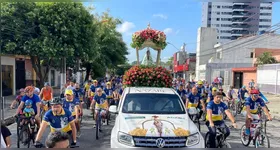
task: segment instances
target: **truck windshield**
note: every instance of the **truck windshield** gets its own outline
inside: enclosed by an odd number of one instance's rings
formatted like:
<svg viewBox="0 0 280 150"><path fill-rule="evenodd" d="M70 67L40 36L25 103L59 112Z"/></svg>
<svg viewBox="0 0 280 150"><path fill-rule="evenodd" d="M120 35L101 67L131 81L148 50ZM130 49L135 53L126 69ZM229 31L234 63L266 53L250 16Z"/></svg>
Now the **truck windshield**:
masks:
<svg viewBox="0 0 280 150"><path fill-rule="evenodd" d="M186 113L182 102L178 96L174 94L152 94L142 93L140 94L128 94L126 95L122 109L123 114L124 113L145 114L184 114Z"/></svg>

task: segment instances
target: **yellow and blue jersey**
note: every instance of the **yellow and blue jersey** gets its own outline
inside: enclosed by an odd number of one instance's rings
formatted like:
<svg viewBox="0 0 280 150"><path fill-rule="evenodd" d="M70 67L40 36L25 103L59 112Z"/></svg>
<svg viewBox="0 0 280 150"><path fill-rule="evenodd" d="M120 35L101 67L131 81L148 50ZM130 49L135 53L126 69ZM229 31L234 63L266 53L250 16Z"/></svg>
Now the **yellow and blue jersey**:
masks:
<svg viewBox="0 0 280 150"><path fill-rule="evenodd" d="M70 111L66 109L62 109L62 113L60 114L54 114L52 110L47 111L43 119L43 121L48 123L50 125L51 131L52 132L58 131L65 132L65 133L70 131L72 130L70 124L74 119Z"/></svg>
<svg viewBox="0 0 280 150"><path fill-rule="evenodd" d="M107 96L112 96L113 94L114 89L113 88L107 89L109 88L104 88L104 91Z"/></svg>
<svg viewBox="0 0 280 150"><path fill-rule="evenodd" d="M199 103L202 98L198 92L196 95L194 95L191 93L187 95L188 101L188 108L193 107L198 107Z"/></svg>
<svg viewBox="0 0 280 150"><path fill-rule="evenodd" d="M96 95L95 94L94 99L96 102L96 108L101 108L105 109L107 103L106 102L107 98L106 100L106 96L103 92L101 96Z"/></svg>
<svg viewBox="0 0 280 150"><path fill-rule="evenodd" d="M214 95L210 92L208 95L208 96L210 99L210 101L213 101L214 99ZM208 100L207 102L209 102Z"/></svg>
<svg viewBox="0 0 280 150"><path fill-rule="evenodd" d="M247 97L249 98L246 98L245 102L245 106L250 106L250 112L254 114L256 114L258 111L258 106L264 107L265 105L264 101L260 98L259 98L255 101L253 101L251 97Z"/></svg>
<svg viewBox="0 0 280 150"><path fill-rule="evenodd" d="M207 105L207 111L208 109L212 110L212 120L213 122L218 121L223 121L223 115L224 111L228 109L228 107L225 103L221 102L218 104L214 103L214 101L210 101ZM209 120L209 117L207 113L206 119Z"/></svg>
<svg viewBox="0 0 280 150"><path fill-rule="evenodd" d="M73 100L71 101L66 100L66 98L63 98L63 108L69 110L72 114L72 116L75 116L76 114L75 110L75 106L79 106L80 102L81 101L77 98L73 98Z"/></svg>

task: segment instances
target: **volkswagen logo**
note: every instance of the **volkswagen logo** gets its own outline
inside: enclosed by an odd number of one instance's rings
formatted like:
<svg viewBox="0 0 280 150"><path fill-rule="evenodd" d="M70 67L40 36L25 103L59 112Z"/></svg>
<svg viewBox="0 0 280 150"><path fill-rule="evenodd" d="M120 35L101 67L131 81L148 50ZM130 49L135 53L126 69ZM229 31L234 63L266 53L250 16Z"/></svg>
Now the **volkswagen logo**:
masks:
<svg viewBox="0 0 280 150"><path fill-rule="evenodd" d="M161 138L158 138L156 141L156 146L159 148L163 148L165 145L165 140Z"/></svg>

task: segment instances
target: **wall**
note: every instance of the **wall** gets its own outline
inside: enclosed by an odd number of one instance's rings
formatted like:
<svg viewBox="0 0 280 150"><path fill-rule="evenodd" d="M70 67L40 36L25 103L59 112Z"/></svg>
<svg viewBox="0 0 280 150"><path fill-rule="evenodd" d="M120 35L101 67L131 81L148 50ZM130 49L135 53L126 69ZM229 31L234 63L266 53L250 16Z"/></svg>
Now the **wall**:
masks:
<svg viewBox="0 0 280 150"><path fill-rule="evenodd" d="M276 58L277 61L280 61L280 49L273 49L261 48L257 48L255 49L254 50L254 56L253 63L256 64L257 58L265 52L270 52L272 56Z"/></svg>
<svg viewBox="0 0 280 150"><path fill-rule="evenodd" d="M11 56L1 56L1 65L8 65L13 66L13 70L12 73L13 71L12 80L13 84L12 82L13 89L12 87L13 93L14 96L16 93L16 84L15 80L16 82L15 69L15 58ZM0 96L2 96L1 94Z"/></svg>
<svg viewBox="0 0 280 150"><path fill-rule="evenodd" d="M258 66L257 73L257 83L258 85L261 89L261 91L276 94L280 94L280 64L267 64L269 65Z"/></svg>
<svg viewBox="0 0 280 150"><path fill-rule="evenodd" d="M220 46L215 49L217 50L222 48L222 58L220 59L216 57L215 58L214 62L217 63L251 63L252 65L253 58L251 58L251 52L253 52L255 48L271 48L269 49L279 48L280 44L279 39L280 35L272 34L264 34L262 35L249 37L229 42L229 43Z"/></svg>
<svg viewBox="0 0 280 150"><path fill-rule="evenodd" d="M208 63L209 59L214 56L215 52L214 45L217 44L217 30L213 28L210 28L202 27L198 29L198 34L197 38L198 44L197 42L196 57L196 80L198 80L199 74L199 66Z"/></svg>
<svg viewBox="0 0 280 150"><path fill-rule="evenodd" d="M243 85L248 86L248 83L251 82L252 78L255 82L256 84L257 78L257 73L255 72L243 72Z"/></svg>

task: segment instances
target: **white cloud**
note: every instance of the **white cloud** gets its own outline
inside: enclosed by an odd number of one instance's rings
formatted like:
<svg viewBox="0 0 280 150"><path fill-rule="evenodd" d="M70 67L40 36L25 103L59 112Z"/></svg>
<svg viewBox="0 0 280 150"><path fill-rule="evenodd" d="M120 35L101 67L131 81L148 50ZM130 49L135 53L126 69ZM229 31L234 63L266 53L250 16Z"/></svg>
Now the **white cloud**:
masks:
<svg viewBox="0 0 280 150"><path fill-rule="evenodd" d="M166 20L168 17L166 15L162 14L154 14L153 17L158 17Z"/></svg>
<svg viewBox="0 0 280 150"><path fill-rule="evenodd" d="M167 34L171 34L173 31L173 29L171 28L166 28L165 30L164 28L164 33Z"/></svg>
<svg viewBox="0 0 280 150"><path fill-rule="evenodd" d="M131 29L135 28L135 27L134 23L126 21L124 23L120 25L117 29L118 32L122 33L126 33L131 31Z"/></svg>

